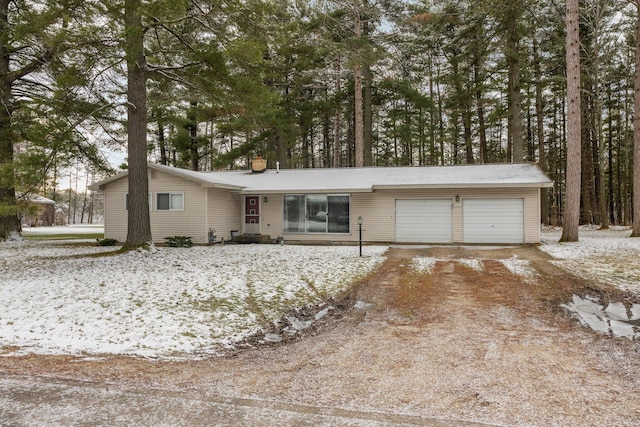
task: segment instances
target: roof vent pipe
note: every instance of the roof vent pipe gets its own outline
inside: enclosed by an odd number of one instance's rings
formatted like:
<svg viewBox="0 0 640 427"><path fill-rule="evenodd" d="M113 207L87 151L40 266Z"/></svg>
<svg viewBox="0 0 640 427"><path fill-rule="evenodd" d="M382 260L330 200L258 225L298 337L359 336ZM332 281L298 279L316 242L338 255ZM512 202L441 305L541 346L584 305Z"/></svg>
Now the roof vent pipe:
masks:
<svg viewBox="0 0 640 427"><path fill-rule="evenodd" d="M278 161L276 161L276 173L279 173L280 166L280 162Z"/></svg>

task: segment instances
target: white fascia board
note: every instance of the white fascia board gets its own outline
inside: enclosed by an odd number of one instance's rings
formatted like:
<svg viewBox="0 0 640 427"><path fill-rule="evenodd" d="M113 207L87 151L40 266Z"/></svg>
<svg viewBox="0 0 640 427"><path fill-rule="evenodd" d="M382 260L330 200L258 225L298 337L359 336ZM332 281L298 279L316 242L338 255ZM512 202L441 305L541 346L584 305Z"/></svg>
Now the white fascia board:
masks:
<svg viewBox="0 0 640 427"><path fill-rule="evenodd" d="M346 188L326 189L297 189L293 188L289 189L270 189L250 188L246 188L240 191L243 194L322 194L365 193L372 193L374 188L364 188L350 189Z"/></svg>
<svg viewBox="0 0 640 427"><path fill-rule="evenodd" d="M201 180L201 186L204 188L213 188L229 190L240 192L244 190L245 187L237 185L227 184L208 182L202 182Z"/></svg>
<svg viewBox="0 0 640 427"><path fill-rule="evenodd" d="M92 183L88 188L93 191L96 190L104 190L105 186L115 181L125 177L128 175L128 171L124 171L122 172L98 182Z"/></svg>

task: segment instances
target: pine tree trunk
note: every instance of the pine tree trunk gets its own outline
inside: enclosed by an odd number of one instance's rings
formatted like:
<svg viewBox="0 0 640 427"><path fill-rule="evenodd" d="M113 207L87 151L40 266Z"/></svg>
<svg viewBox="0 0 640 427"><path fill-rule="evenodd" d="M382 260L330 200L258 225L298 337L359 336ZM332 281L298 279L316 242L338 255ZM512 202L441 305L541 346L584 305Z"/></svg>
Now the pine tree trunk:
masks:
<svg viewBox="0 0 640 427"><path fill-rule="evenodd" d="M147 74L146 60L144 55L143 36L143 31L140 0L125 0L125 48L126 56L128 89L127 87L128 105L127 129L128 135L128 182L129 188L128 231L125 249L132 249L149 244L152 240L150 224L148 192L147 149L147 107L146 102L147 94L146 90Z"/></svg>
<svg viewBox="0 0 640 427"><path fill-rule="evenodd" d="M363 166L373 166L373 128L372 86L373 75L369 64L365 64L363 68L363 138Z"/></svg>
<svg viewBox="0 0 640 427"><path fill-rule="evenodd" d="M281 169L287 169L291 167L289 163L289 158L287 151L287 146L285 138L283 138L280 132L277 128L274 128L274 144L275 142L277 160L279 163Z"/></svg>
<svg viewBox="0 0 640 427"><path fill-rule="evenodd" d="M536 113L536 119L538 146L538 164L544 173L548 173L548 168L544 134L544 118L543 95L543 91L542 74L538 52L538 47L537 40L535 37L533 43L534 66L536 85L535 105ZM550 224L549 213L549 188L541 188L541 222L545 224Z"/></svg>
<svg viewBox="0 0 640 427"><path fill-rule="evenodd" d="M510 132L512 144L512 162L517 163L524 161L524 146L522 118L522 103L520 75L519 37L517 28L518 4L511 3L508 7L506 49L507 53L506 58L508 63L509 83L509 112Z"/></svg>
<svg viewBox="0 0 640 427"><path fill-rule="evenodd" d="M364 167L364 162L363 131L364 127L363 118L363 104L362 81L362 71L361 58L357 57L355 62L354 71L354 135L355 167ZM359 0L354 0L355 22L355 36L358 40L361 36L360 5ZM359 56L360 52L355 53Z"/></svg>
<svg viewBox="0 0 640 427"><path fill-rule="evenodd" d="M563 231L560 242L573 242L578 241L580 208L581 148L580 75L579 17L579 0L567 0L566 11L567 36L566 43L567 79L567 103L568 107L567 116L568 120L567 137L567 165L563 227Z"/></svg>
<svg viewBox="0 0 640 427"><path fill-rule="evenodd" d="M636 22L636 40L635 63L636 67L634 79L634 110L635 112L633 120L634 137L633 156L633 228L631 237L640 237L640 3L636 2L637 11Z"/></svg>
<svg viewBox="0 0 640 427"><path fill-rule="evenodd" d="M160 163L163 165L168 165L168 160L167 156L166 143L165 135L164 120L163 118L159 118L157 122L158 130L158 142L160 149Z"/></svg>
<svg viewBox="0 0 640 427"><path fill-rule="evenodd" d="M189 148L190 170L195 171L199 171L199 158L200 156L198 150L198 126L197 119L195 111L197 107L197 101L190 101L191 108L187 114L188 126L190 142Z"/></svg>
<svg viewBox="0 0 640 427"><path fill-rule="evenodd" d="M592 130L590 112L590 83L587 76L581 87L584 88L584 92L581 91L581 183L581 202L580 223L585 224L593 224L593 207L591 195L592 191L593 161L593 157L591 152L592 144Z"/></svg>
<svg viewBox="0 0 640 427"><path fill-rule="evenodd" d="M341 139L341 107L340 103L341 81L341 58L339 54L336 60L336 73L335 90L336 104L334 116L334 130L333 153L333 159L332 166L335 168L341 167L342 148Z"/></svg>
<svg viewBox="0 0 640 427"><path fill-rule="evenodd" d="M372 92L373 76L370 63L369 62L365 62L363 66L363 166L373 166L373 121ZM365 14L365 19L362 23L364 37L368 39L370 30L369 23L369 19ZM366 11L367 8L367 1L363 2Z"/></svg>
<svg viewBox="0 0 640 427"><path fill-rule="evenodd" d="M481 87L482 87L479 74L478 65L474 66L474 79L476 90L476 109L478 117L478 131L480 147L480 163L489 163L486 129L484 114L484 105L482 91Z"/></svg>

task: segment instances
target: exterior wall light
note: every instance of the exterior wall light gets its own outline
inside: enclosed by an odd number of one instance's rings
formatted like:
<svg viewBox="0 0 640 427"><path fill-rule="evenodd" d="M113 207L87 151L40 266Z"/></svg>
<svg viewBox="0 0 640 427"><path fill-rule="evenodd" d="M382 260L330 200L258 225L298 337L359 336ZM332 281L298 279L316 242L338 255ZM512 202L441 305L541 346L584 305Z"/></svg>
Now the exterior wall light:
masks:
<svg viewBox="0 0 640 427"><path fill-rule="evenodd" d="M268 197L266 196L263 197L263 202L266 203L268 202Z"/></svg>
<svg viewBox="0 0 640 427"><path fill-rule="evenodd" d="M459 195L456 195L455 198L455 202L458 203L460 202L460 198Z"/></svg>

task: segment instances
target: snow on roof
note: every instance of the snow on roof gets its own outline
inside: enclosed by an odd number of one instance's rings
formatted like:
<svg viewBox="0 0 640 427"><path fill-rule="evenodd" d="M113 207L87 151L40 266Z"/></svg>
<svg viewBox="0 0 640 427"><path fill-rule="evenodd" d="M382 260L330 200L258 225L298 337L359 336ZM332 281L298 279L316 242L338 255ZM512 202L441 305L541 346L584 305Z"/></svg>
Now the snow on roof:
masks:
<svg viewBox="0 0 640 427"><path fill-rule="evenodd" d="M510 186L524 187L528 186L539 187L551 186L553 184L535 164L493 164L488 165L401 167L380 167L329 169L292 169L276 171L270 170L261 174L234 174L233 180L243 186L243 192L320 191L371 191L384 188L393 189L422 187L435 188L459 187Z"/></svg>
<svg viewBox="0 0 640 427"><path fill-rule="evenodd" d="M308 192L371 192L378 189L425 188L496 187L552 187L552 182L536 164L519 164L498 164L441 166L344 168L334 169L292 169L268 170L262 173L254 173L243 171L199 172L149 163L150 168L180 176L200 183L205 187L225 188L245 193ZM100 187L117 178L113 177L91 186Z"/></svg>
<svg viewBox="0 0 640 427"><path fill-rule="evenodd" d="M27 195L23 195L22 193L17 192L16 195L18 198L22 198L27 201L31 203L40 204L55 204L55 201L52 200L40 195L31 193Z"/></svg>

